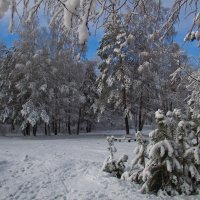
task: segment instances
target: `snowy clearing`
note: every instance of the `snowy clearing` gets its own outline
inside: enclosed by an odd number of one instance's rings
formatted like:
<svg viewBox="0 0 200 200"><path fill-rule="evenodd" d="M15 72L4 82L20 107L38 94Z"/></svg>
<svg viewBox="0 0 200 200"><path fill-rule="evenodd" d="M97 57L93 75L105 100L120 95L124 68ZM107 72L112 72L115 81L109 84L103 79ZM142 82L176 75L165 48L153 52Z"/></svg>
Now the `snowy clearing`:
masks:
<svg viewBox="0 0 200 200"><path fill-rule="evenodd" d="M100 199L105 200L116 200L169 199L191 199L195 200L200 199L200 196L190 196L186 197L180 196L172 198L170 197L157 197L153 195L143 195L138 192L138 185L134 185L110 176L107 174L101 171L102 163L108 154L107 149L106 134L116 133L116 131L106 131L104 132L96 132L96 134L75 136L54 136L48 137L41 136L35 138L31 137L0 137L0 200L56 200L96 200ZM137 143L134 142L122 142L116 144L119 156L124 153L127 153L129 157L128 165L130 166L130 162L134 156L132 152ZM119 136L120 131L117 131Z"/></svg>

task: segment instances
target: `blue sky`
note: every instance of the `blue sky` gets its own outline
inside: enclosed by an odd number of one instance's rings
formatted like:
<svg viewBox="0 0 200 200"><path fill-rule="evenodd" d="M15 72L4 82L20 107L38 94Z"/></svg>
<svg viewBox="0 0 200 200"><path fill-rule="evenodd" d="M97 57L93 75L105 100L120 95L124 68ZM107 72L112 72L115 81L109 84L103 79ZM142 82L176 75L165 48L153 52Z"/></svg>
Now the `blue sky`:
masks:
<svg viewBox="0 0 200 200"><path fill-rule="evenodd" d="M193 18L194 17L190 16L186 18L185 12L183 11L180 16L180 23L177 23L176 28L178 32L178 33L174 40L175 41L188 53L191 57L193 61L197 64L199 60L200 52L200 48L197 47L197 42L190 42L184 43L183 39L189 30L190 29ZM9 13L7 13L4 17L0 19L0 39L9 47L13 45L14 40L18 39L17 38L17 34L16 33L12 34L10 34L8 30L9 22ZM89 39L88 44L88 50L87 55L88 59L92 59L95 58L96 54L96 50L99 44L99 40L102 34L102 30L101 33L96 36L92 33ZM164 5L167 6L171 6L173 2L172 0L163 0ZM45 24L46 26L46 22L44 21L45 17L44 18L43 13L40 18L41 24Z"/></svg>

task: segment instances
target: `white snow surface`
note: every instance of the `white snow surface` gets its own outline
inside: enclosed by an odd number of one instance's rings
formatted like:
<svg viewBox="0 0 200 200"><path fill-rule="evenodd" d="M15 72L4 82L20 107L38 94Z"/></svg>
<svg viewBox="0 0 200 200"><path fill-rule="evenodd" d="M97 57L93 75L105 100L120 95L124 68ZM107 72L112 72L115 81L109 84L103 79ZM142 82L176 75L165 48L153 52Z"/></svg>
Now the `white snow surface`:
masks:
<svg viewBox="0 0 200 200"><path fill-rule="evenodd" d="M53 136L23 137L0 137L0 200L87 200L143 200L147 199L151 200L162 199L186 199L195 200L200 199L200 196L193 196L163 197L159 197L152 195L142 194L138 192L140 186L112 177L101 170L104 159L108 156L106 136L116 134L119 138L123 132L121 131L102 131L90 134L86 134L78 136ZM136 142L115 142L118 151L116 156L119 158L124 153L129 155L128 166L131 166L131 161L134 157L134 149L136 146Z"/></svg>

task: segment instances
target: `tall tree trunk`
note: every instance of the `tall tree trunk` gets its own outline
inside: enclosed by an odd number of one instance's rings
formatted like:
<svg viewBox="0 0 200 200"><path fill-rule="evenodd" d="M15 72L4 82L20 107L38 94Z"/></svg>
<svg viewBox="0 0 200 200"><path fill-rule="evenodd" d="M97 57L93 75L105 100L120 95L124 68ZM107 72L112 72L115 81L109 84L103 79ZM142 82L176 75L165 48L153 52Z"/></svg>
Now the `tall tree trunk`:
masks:
<svg viewBox="0 0 200 200"><path fill-rule="evenodd" d="M129 135L130 134L129 130L129 126L128 117L126 114L125 119L125 123L126 135ZM123 97L124 107L124 111L125 111L127 107L126 102L126 90L127 89L123 88Z"/></svg>
<svg viewBox="0 0 200 200"><path fill-rule="evenodd" d="M57 135L58 133L57 120L55 120L54 123L54 134Z"/></svg>
<svg viewBox="0 0 200 200"><path fill-rule="evenodd" d="M27 123L26 130L26 136L30 136L30 123Z"/></svg>
<svg viewBox="0 0 200 200"><path fill-rule="evenodd" d="M170 102L170 111L173 111L173 104L174 103Z"/></svg>
<svg viewBox="0 0 200 200"><path fill-rule="evenodd" d="M143 89L141 89L141 93L139 105L139 117L138 115L139 119L138 130L141 131L142 131L145 121L146 117L146 113L143 113L144 106L143 93Z"/></svg>
<svg viewBox="0 0 200 200"><path fill-rule="evenodd" d="M69 113L68 118L67 126L68 128L68 133L71 134L71 117Z"/></svg>
<svg viewBox="0 0 200 200"><path fill-rule="evenodd" d="M50 125L48 123L47 129L49 137L51 134Z"/></svg>
<svg viewBox="0 0 200 200"><path fill-rule="evenodd" d="M92 124L89 120L88 128L88 132L91 132L92 126Z"/></svg>
<svg viewBox="0 0 200 200"><path fill-rule="evenodd" d="M130 134L129 129L128 116L126 116L125 119L125 123L126 131L126 135L129 135Z"/></svg>
<svg viewBox="0 0 200 200"><path fill-rule="evenodd" d="M134 114L134 122L135 132L139 131L138 130L138 109L137 109Z"/></svg>
<svg viewBox="0 0 200 200"><path fill-rule="evenodd" d="M46 122L45 124L45 135L47 136L48 135L47 124Z"/></svg>
<svg viewBox="0 0 200 200"><path fill-rule="evenodd" d="M23 136L26 136L26 127L23 131L22 129Z"/></svg>
<svg viewBox="0 0 200 200"><path fill-rule="evenodd" d="M196 139L197 145L199 145L199 134L197 132Z"/></svg>
<svg viewBox="0 0 200 200"><path fill-rule="evenodd" d="M12 120L11 127L11 131L14 131L15 130L15 126L13 121Z"/></svg>
<svg viewBox="0 0 200 200"><path fill-rule="evenodd" d="M125 79L124 81L125 77L124 79L125 76L123 67L122 63L123 65L122 60L122 58L120 58L120 64L122 68L121 68L123 76L122 81L123 86L122 90L123 100L124 108L124 112L127 108L127 95L125 85ZM129 126L128 117L126 114L125 119L125 123L126 135L127 135L131 134L129 132Z"/></svg>
<svg viewBox="0 0 200 200"><path fill-rule="evenodd" d="M88 134L89 130L89 121L87 119L86 124L86 131Z"/></svg>
<svg viewBox="0 0 200 200"><path fill-rule="evenodd" d="M77 124L77 133L76 131L77 135L79 135L80 130L80 126L81 112L81 108L79 108L79 112Z"/></svg>
<svg viewBox="0 0 200 200"><path fill-rule="evenodd" d="M68 133L71 134L71 113L70 106L71 106L69 101L68 108L68 120L67 124L68 128ZM71 86L70 82L71 84L71 71L70 67L68 71L68 75L69 89L69 96L68 96L70 99L71 95L71 89L70 84Z"/></svg>
<svg viewBox="0 0 200 200"><path fill-rule="evenodd" d="M54 134L55 126L55 121L53 116L52 118L52 131Z"/></svg>
<svg viewBox="0 0 200 200"><path fill-rule="evenodd" d="M36 136L37 130L37 122L33 127L32 131L33 129L33 136Z"/></svg>
<svg viewBox="0 0 200 200"><path fill-rule="evenodd" d="M91 132L92 128L92 121L91 123L88 119L86 125L86 131L87 133Z"/></svg>
<svg viewBox="0 0 200 200"><path fill-rule="evenodd" d="M60 134L61 130L61 121L59 117L58 124L58 131Z"/></svg>

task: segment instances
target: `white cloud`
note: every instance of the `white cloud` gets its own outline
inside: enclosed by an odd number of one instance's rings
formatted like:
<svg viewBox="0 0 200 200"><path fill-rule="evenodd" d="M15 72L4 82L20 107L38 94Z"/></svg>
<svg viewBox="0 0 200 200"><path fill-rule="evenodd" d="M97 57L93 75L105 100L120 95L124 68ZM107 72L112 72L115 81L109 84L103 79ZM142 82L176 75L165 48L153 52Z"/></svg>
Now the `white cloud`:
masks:
<svg viewBox="0 0 200 200"><path fill-rule="evenodd" d="M2 18L8 10L11 3L11 0L0 0L0 18Z"/></svg>

